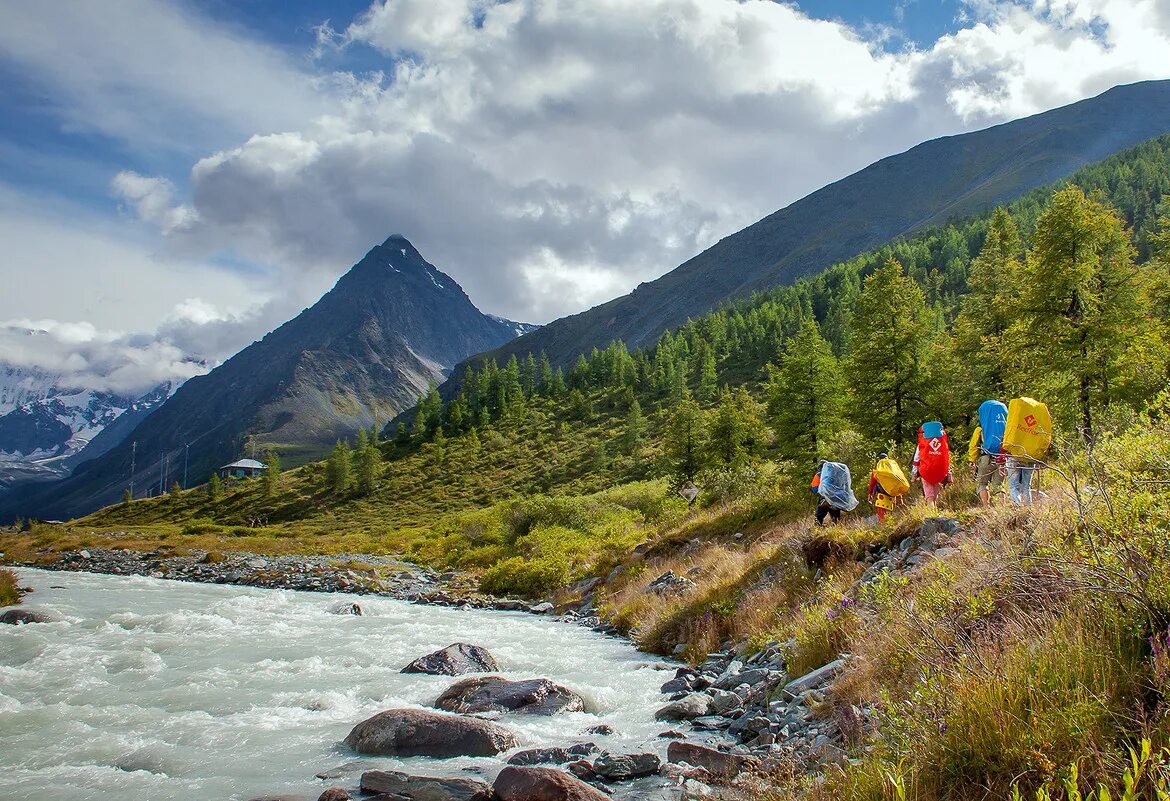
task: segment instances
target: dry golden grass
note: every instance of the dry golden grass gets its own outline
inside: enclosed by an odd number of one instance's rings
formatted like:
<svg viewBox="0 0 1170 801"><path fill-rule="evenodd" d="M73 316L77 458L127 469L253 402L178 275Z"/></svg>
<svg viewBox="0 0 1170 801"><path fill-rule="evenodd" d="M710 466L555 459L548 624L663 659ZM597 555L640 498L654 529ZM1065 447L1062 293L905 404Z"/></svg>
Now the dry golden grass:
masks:
<svg viewBox="0 0 1170 801"><path fill-rule="evenodd" d="M20 603L22 597L22 593L17 582L17 577L14 572L4 569L0 569L0 607L15 605Z"/></svg>

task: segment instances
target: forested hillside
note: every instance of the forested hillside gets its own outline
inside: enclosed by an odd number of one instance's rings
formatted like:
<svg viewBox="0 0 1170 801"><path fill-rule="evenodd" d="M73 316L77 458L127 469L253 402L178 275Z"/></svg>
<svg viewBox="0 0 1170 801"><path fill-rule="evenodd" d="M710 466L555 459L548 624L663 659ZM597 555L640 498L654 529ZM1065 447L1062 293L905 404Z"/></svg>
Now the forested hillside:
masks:
<svg viewBox="0 0 1170 801"><path fill-rule="evenodd" d="M484 591L543 599L609 620L645 648L702 663L711 652L780 653L789 677L832 666L832 680L783 704L760 749L783 743L791 757L750 792L765 798L855 799L1080 798L1161 798L1170 786L1165 755L1170 688L1170 581L1164 534L1170 522L1170 395L1167 386L1170 261L1170 136L1122 153L1004 208L924 233L689 322L644 351L614 343L563 370L538 354L472 367L458 396L446 404L432 388L408 425L338 443L328 460L247 482L221 483L114 506L69 525L0 536L7 558L37 564L87 548L190 554L212 564L228 549L255 553L398 554L435 568L466 570ZM866 519L865 506L839 526L813 527L807 482L818 457L848 463L860 495L879 449L906 462L916 428L925 419L941 419L950 429L957 481L935 506L917 500L882 525ZM1020 394L1048 401L1057 422L1056 446L1036 506L980 506L959 452L978 403ZM691 479L702 489L693 507L673 491ZM818 747L809 727L834 736Z"/></svg>
<svg viewBox="0 0 1170 801"><path fill-rule="evenodd" d="M958 446L980 401L1026 394L1048 401L1065 439L1090 438L1132 416L1167 383L1167 248L1169 223L1159 204L1170 188L1170 137L1162 137L1080 171L1066 184L1033 192L1007 207L872 251L789 287L778 288L701 317L663 335L654 348L629 352L620 341L579 360L571 370L554 369L540 353L468 369L461 394L445 405L432 388L419 406L411 426L337 445L330 459L219 498L215 489L108 508L91 519L103 525L190 521L240 525L260 515L287 527L289 535L347 531L398 552L423 548L430 529L452 514L543 493L582 494L641 479L697 480L710 498L735 496L761 481L800 488L819 457L850 461L862 476L873 453L904 448L924 419L942 419ZM506 548L460 555L465 567L491 567ZM564 556L565 572L581 575L570 554Z"/></svg>

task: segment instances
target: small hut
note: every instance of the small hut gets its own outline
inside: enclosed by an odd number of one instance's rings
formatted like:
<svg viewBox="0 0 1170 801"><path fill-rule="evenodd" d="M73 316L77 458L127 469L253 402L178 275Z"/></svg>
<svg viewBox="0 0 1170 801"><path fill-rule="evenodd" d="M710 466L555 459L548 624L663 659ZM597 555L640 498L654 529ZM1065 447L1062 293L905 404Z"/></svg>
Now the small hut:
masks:
<svg viewBox="0 0 1170 801"><path fill-rule="evenodd" d="M216 471L221 479L242 479L260 476L264 471L268 469L266 465L256 460L245 458L223 466Z"/></svg>

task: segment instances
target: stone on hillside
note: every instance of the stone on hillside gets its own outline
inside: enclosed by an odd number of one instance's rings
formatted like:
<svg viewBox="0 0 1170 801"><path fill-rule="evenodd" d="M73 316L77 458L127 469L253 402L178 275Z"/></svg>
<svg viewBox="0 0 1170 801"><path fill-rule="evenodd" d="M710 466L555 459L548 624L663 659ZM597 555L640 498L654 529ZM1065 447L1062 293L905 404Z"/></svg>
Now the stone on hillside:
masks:
<svg viewBox="0 0 1170 801"><path fill-rule="evenodd" d="M456 756L491 756L520 745L518 739L509 729L490 721L416 709L393 709L378 714L358 724L345 739L346 744L359 753L379 755L451 757Z"/></svg>
<svg viewBox="0 0 1170 801"><path fill-rule="evenodd" d="M657 773L661 764L661 759L654 753L628 754L616 754L604 753L593 761L592 768L594 773L606 781L622 781L649 775Z"/></svg>
<svg viewBox="0 0 1170 801"><path fill-rule="evenodd" d="M608 796L566 772L554 768L536 767L506 766L499 774L494 782L493 789L499 801L610 801Z"/></svg>
<svg viewBox="0 0 1170 801"><path fill-rule="evenodd" d="M839 675L846 665L846 659L841 657L827 664L789 682L784 688L785 692L795 698L805 691L821 687L827 684Z"/></svg>
<svg viewBox="0 0 1170 801"><path fill-rule="evenodd" d="M669 763L686 763L695 767L704 769L713 775L730 779L752 766L755 762L747 757L720 751L709 747L687 742L674 741L668 745L667 756Z"/></svg>
<svg viewBox="0 0 1170 801"><path fill-rule="evenodd" d="M360 786L363 793L387 793L412 799L416 801L489 801L493 791L489 785L482 781L466 778L444 778L410 775L396 771L373 770L364 772L361 777Z"/></svg>
<svg viewBox="0 0 1170 801"><path fill-rule="evenodd" d="M578 694L545 678L512 681L499 676L477 676L458 681L445 691L436 701L434 706L452 712L471 714L490 712L519 712L542 715L551 715L563 712L585 711L584 701Z"/></svg>
<svg viewBox="0 0 1170 801"><path fill-rule="evenodd" d="M716 689L711 691L712 699L712 703L715 713L726 716L733 714L743 709L743 702L739 695L733 692L726 690Z"/></svg>
<svg viewBox="0 0 1170 801"><path fill-rule="evenodd" d="M0 624L20 625L38 623L45 623L58 622L58 618L50 613L26 608L15 608L0 612Z"/></svg>
<svg viewBox="0 0 1170 801"><path fill-rule="evenodd" d="M567 747L546 747L526 750L515 753L507 760L508 764L524 766L544 764L564 764L589 755L596 751L597 747L592 743L582 743Z"/></svg>
<svg viewBox="0 0 1170 801"><path fill-rule="evenodd" d="M680 594L696 586L692 580L676 574L672 571L667 571L659 576L647 585L647 589L659 595L667 595Z"/></svg>
<svg viewBox="0 0 1170 801"><path fill-rule="evenodd" d="M479 646L463 643L455 643L445 648L417 659L402 669L401 673L422 673L434 675L447 675L451 676L471 673L492 672L500 669L493 656L485 649Z"/></svg>
<svg viewBox="0 0 1170 801"><path fill-rule="evenodd" d="M700 693L692 693L659 709L654 716L658 720L691 720L711 714L713 708L711 696Z"/></svg>

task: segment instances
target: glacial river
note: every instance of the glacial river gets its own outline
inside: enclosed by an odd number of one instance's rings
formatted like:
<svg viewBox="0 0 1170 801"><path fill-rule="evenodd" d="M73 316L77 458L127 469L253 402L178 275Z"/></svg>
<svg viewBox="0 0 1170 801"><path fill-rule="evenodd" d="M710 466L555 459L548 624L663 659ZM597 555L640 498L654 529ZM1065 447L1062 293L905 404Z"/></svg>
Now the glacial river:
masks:
<svg viewBox="0 0 1170 801"><path fill-rule="evenodd" d="M392 767L422 774L480 776L490 781L503 764L498 760L359 757L340 743L354 724L386 707L428 705L451 682L451 678L400 674L400 669L416 657L460 640L488 647L510 678L546 676L581 693L596 712L543 717L510 715L504 719L527 747L594 741L609 751L664 751L652 713L664 702L657 687L673 674L626 643L568 624L523 614L424 607L386 599L183 583L147 578L19 570L22 584L34 587L25 605L57 614L61 622L0 627L0 797L7 801L113 799L239 799L283 795L313 800L327 786L355 788L361 770ZM339 616L328 611L346 599L361 603L365 616ZM585 729L603 723L615 729L611 736L585 735ZM316 780L320 772L342 774L340 779Z"/></svg>

